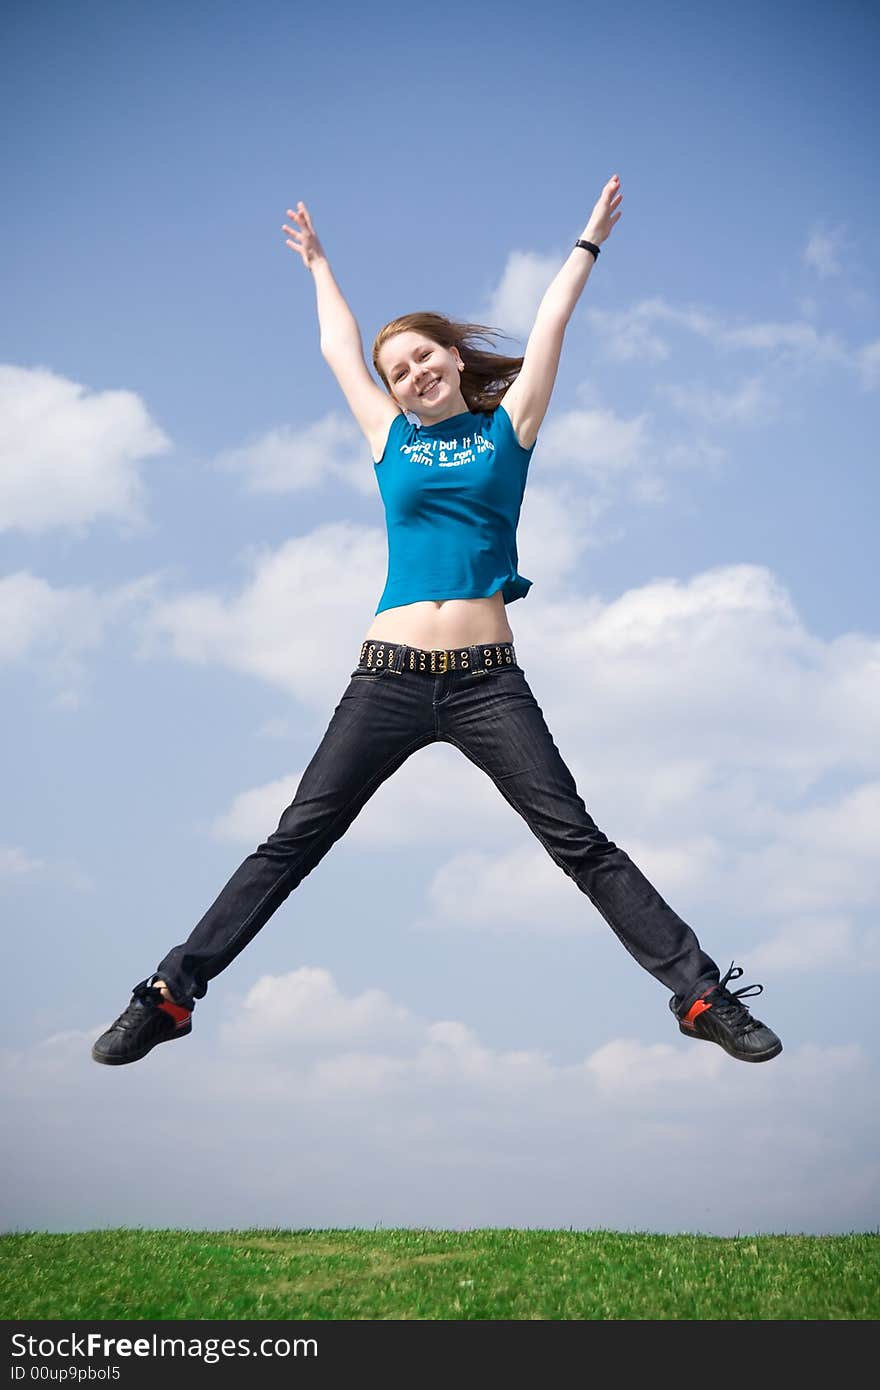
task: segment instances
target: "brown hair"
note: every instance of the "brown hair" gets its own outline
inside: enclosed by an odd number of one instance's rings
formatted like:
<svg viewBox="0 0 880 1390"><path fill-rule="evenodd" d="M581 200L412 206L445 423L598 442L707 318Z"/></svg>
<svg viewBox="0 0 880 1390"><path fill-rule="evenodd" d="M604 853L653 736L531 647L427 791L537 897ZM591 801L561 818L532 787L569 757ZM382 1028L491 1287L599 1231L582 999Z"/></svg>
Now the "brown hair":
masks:
<svg viewBox="0 0 880 1390"><path fill-rule="evenodd" d="M372 350L373 364L387 391L392 394L390 385L379 364L379 351L388 340L397 334L408 331L418 332L447 349L457 347L465 365L460 378L462 394L470 412L491 412L495 410L508 388L518 375L523 365L523 356L510 356L488 351L477 346L475 340L489 340L502 335L499 330L482 325L456 321L438 313L424 311L404 315L389 322L377 333Z"/></svg>

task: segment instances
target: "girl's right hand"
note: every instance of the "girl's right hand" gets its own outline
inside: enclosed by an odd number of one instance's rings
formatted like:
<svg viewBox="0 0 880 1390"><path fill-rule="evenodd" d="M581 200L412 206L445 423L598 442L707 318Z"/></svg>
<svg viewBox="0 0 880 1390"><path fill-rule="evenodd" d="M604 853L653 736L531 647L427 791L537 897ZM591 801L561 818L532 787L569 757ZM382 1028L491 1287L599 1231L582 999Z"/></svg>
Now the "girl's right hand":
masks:
<svg viewBox="0 0 880 1390"><path fill-rule="evenodd" d="M291 239L286 240L286 244L301 255L304 264L309 268L316 259L325 258L325 254L313 227L310 216L304 204L301 200L295 210L287 208L287 214L296 225L292 226L284 224L282 230L288 233Z"/></svg>

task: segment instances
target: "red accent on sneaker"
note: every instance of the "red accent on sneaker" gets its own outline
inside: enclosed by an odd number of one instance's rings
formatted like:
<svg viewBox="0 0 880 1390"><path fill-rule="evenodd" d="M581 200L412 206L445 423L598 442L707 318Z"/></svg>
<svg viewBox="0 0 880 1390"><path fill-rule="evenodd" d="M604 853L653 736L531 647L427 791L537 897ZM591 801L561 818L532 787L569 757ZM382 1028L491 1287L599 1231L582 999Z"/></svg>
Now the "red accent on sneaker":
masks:
<svg viewBox="0 0 880 1390"><path fill-rule="evenodd" d="M696 1000L687 1013L680 1021L682 1025L693 1029L696 1018L703 1012L711 1008L711 1004L707 1002L705 996Z"/></svg>
<svg viewBox="0 0 880 1390"><path fill-rule="evenodd" d="M170 1015L174 1019L176 1023L180 1024L190 1019L191 1011L168 1000L164 999L158 1007Z"/></svg>

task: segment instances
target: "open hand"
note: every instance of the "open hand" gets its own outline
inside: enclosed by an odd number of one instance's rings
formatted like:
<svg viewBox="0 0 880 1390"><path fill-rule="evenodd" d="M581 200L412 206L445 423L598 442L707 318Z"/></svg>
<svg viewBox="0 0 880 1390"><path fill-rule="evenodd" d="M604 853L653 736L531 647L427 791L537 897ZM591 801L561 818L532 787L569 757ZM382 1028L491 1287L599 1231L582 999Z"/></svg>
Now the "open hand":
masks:
<svg viewBox="0 0 880 1390"><path fill-rule="evenodd" d="M621 214L618 210L622 199L619 176L615 174L609 180L604 187L590 217L583 235L584 239L599 245L606 240Z"/></svg>
<svg viewBox="0 0 880 1390"><path fill-rule="evenodd" d="M304 264L309 268L315 259L324 257L324 251L314 230L310 216L304 204L301 200L295 210L288 208L287 215L297 225L291 226L284 223L282 230L290 234L286 244L301 255Z"/></svg>

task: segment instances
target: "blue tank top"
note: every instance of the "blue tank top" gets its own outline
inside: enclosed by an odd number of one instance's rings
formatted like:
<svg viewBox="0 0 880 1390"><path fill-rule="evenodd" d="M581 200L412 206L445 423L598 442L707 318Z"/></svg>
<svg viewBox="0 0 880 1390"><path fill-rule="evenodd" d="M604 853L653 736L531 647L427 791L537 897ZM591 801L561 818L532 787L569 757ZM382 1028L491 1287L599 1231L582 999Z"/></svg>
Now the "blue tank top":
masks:
<svg viewBox="0 0 880 1390"><path fill-rule="evenodd" d="M374 465L385 512L388 542L388 574L376 612L418 601L488 597L501 588L505 604L525 596L533 582L517 573L516 531L534 443L528 450L518 444L508 412L500 405L493 413L462 413L436 424L417 425L401 412L392 421L382 460Z"/></svg>

